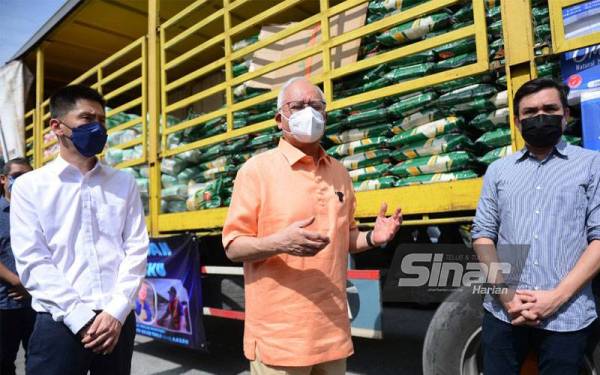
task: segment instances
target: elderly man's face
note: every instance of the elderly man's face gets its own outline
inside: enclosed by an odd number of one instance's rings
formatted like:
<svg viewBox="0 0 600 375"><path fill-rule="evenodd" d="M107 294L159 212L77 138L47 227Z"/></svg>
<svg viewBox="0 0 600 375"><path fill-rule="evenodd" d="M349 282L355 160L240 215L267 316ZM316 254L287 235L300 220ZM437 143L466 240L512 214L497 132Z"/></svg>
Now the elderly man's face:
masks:
<svg viewBox="0 0 600 375"><path fill-rule="evenodd" d="M294 82L286 88L283 98L284 98L282 107L275 117L280 130L290 131L288 120L292 114L305 108L305 106L312 106L316 111L320 112L324 119L326 118L325 103L321 94L312 83L304 80L299 80ZM282 112L284 116L282 116L280 112Z"/></svg>

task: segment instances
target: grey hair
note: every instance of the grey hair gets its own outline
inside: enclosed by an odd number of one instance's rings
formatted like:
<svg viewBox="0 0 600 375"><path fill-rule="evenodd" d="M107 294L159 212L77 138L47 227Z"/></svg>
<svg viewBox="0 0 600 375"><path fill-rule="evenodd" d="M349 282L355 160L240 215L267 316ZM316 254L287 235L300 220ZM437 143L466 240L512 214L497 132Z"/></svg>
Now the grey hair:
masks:
<svg viewBox="0 0 600 375"><path fill-rule="evenodd" d="M304 80L308 82L311 82L305 77L294 77L292 78L291 78L283 84L277 98L277 110L281 109L281 108L284 103L284 96L285 92L290 85L295 82L300 80ZM318 86L314 85L314 86L320 94L324 101L325 101L325 96L323 92Z"/></svg>

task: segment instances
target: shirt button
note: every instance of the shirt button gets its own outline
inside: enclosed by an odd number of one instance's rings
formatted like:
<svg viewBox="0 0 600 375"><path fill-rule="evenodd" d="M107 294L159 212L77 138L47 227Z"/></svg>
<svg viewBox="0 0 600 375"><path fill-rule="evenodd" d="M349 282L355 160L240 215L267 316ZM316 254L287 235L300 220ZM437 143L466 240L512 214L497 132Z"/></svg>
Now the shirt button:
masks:
<svg viewBox="0 0 600 375"><path fill-rule="evenodd" d="M537 265L535 266L539 265L538 261L534 261L534 265Z"/></svg>
<svg viewBox="0 0 600 375"><path fill-rule="evenodd" d="M535 285L534 290L539 290L539 288L540 287L536 286Z"/></svg>
<svg viewBox="0 0 600 375"><path fill-rule="evenodd" d="M538 210L536 210L535 213L538 214L541 212Z"/></svg>
<svg viewBox="0 0 600 375"><path fill-rule="evenodd" d="M537 186L536 189L539 190L541 189L541 186Z"/></svg>
<svg viewBox="0 0 600 375"><path fill-rule="evenodd" d="M536 239L538 239L538 235L536 235L538 234L534 235L534 239L538 240Z"/></svg>

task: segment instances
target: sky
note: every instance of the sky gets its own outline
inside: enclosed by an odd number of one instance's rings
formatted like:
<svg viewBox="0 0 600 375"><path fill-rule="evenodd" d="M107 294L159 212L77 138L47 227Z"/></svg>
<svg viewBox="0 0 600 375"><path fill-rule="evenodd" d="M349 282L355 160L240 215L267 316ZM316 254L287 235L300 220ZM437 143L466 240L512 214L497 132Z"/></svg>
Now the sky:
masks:
<svg viewBox="0 0 600 375"><path fill-rule="evenodd" d="M0 66L4 65L35 33L67 0L0 0Z"/></svg>

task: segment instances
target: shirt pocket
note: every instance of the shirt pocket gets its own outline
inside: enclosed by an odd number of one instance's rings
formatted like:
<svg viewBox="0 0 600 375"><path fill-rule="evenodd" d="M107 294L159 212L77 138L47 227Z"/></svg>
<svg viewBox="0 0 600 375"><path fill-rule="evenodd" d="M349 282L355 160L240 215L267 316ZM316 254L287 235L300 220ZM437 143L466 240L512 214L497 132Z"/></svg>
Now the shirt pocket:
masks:
<svg viewBox="0 0 600 375"><path fill-rule="evenodd" d="M125 217L124 211L126 207L118 205L105 204L98 207L98 215L97 215L99 231L107 235L121 237L124 225Z"/></svg>

